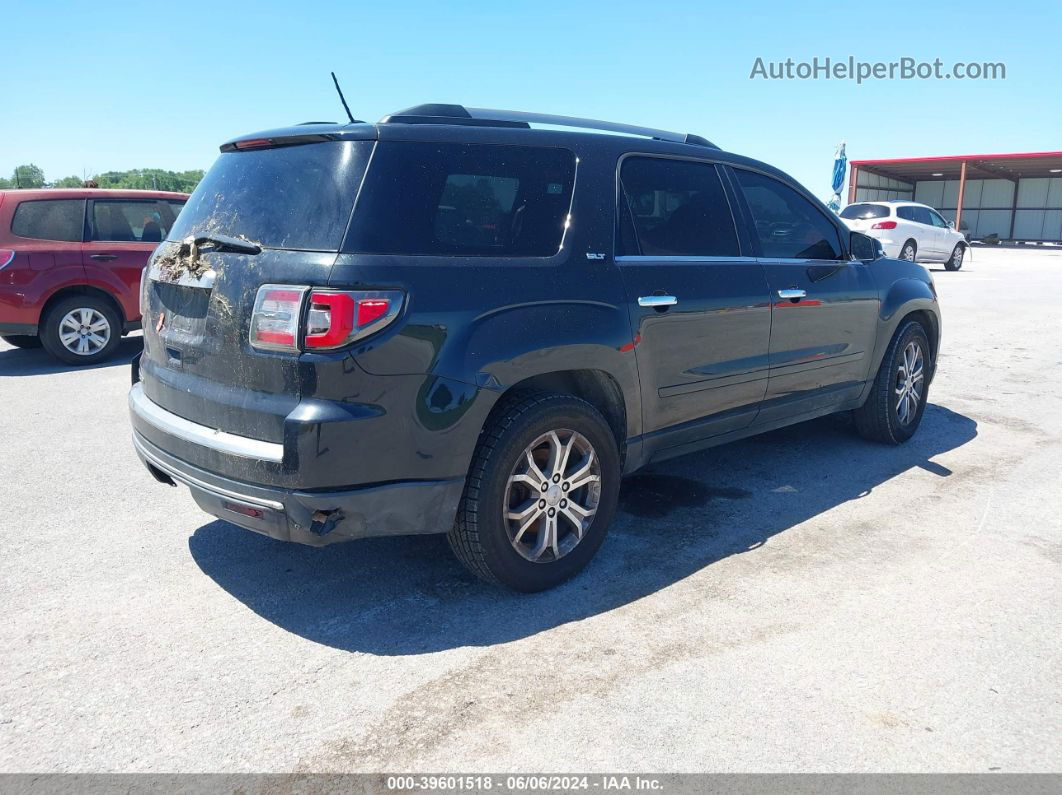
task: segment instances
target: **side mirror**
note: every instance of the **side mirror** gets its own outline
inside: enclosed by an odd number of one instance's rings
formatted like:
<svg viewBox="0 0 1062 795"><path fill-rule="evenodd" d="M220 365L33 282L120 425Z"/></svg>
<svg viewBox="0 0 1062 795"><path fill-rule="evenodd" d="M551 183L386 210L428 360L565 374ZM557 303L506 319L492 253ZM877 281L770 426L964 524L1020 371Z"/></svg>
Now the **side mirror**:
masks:
<svg viewBox="0 0 1062 795"><path fill-rule="evenodd" d="M851 232L850 237L850 250L852 257L859 260L868 261L878 259L884 255L881 243L876 239L864 234L857 232Z"/></svg>
<svg viewBox="0 0 1062 795"><path fill-rule="evenodd" d="M955 228L955 223L952 219L947 222L948 227L954 230Z"/></svg>

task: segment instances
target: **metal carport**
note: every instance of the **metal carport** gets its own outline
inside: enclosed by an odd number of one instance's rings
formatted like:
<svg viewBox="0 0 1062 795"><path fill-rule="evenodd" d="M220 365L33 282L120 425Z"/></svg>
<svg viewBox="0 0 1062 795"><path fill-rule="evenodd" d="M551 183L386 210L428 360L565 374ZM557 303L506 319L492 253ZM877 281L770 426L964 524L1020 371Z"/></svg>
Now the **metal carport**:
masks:
<svg viewBox="0 0 1062 795"><path fill-rule="evenodd" d="M995 234L1001 239L1037 242L1062 242L1062 151L1025 153L966 155L935 157L851 161L848 202L889 199L909 199L932 206L975 240Z"/></svg>

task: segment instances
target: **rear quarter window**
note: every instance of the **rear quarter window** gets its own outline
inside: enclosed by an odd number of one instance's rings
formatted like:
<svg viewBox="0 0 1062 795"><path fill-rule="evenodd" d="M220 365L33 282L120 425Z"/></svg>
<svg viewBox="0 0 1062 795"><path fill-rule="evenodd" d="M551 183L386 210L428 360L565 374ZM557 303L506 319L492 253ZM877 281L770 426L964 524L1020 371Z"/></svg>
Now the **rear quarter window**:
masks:
<svg viewBox="0 0 1062 795"><path fill-rule="evenodd" d="M84 200L76 199L47 199L23 201L16 207L12 220L11 231L13 235L24 238L70 242L81 242L83 238L84 224Z"/></svg>
<svg viewBox="0 0 1062 795"><path fill-rule="evenodd" d="M575 153L559 148L477 144L455 144L408 142L380 142L363 185L344 250L359 253L442 256L545 257L557 254L561 247L571 204L575 173Z"/></svg>

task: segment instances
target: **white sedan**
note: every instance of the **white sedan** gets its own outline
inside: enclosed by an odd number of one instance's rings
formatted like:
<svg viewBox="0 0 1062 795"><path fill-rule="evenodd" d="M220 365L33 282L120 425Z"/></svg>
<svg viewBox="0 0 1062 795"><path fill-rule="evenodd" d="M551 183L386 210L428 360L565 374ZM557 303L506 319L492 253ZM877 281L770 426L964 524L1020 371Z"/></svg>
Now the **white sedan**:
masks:
<svg viewBox="0 0 1062 795"><path fill-rule="evenodd" d="M877 201L850 204L839 215L850 229L879 239L887 256L911 261L944 263L947 270L960 270L968 245L964 236L954 229L953 223L945 221L937 211L927 205L906 201Z"/></svg>

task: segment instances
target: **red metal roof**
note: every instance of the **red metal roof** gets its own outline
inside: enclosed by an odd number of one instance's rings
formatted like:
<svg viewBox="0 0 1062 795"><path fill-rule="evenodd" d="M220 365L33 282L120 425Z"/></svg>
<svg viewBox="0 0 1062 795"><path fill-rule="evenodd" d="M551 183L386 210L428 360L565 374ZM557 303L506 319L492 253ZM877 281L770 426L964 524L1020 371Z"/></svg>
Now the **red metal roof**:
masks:
<svg viewBox="0 0 1062 795"><path fill-rule="evenodd" d="M987 161L998 160L1013 160L1043 158L1062 158L1062 151L1049 152L961 155L934 157L902 158L861 160L851 160L850 165L876 165L935 162Z"/></svg>
<svg viewBox="0 0 1062 795"><path fill-rule="evenodd" d="M958 179L963 162L967 164L967 178L1000 178L1013 180L1024 177L1039 177L1062 176L1062 151L1042 152L959 155L931 157L853 160L849 162L853 168L909 182L924 179Z"/></svg>

